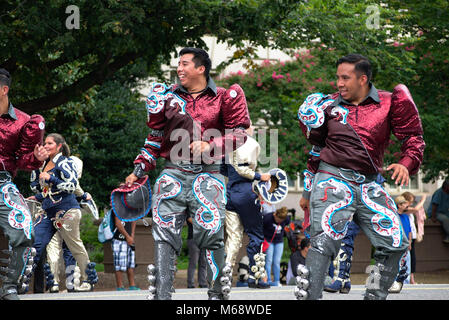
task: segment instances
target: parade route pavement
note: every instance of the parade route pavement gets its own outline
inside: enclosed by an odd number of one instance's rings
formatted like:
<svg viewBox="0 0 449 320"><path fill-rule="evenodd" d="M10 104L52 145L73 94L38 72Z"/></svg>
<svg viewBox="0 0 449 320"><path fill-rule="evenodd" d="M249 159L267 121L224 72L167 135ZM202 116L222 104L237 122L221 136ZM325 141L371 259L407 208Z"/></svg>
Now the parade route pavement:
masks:
<svg viewBox="0 0 449 320"><path fill-rule="evenodd" d="M20 299L25 301L34 300L42 300L52 301L63 300L67 301L72 300L147 300L148 290L142 290L140 291L97 291L81 293L75 293L31 294L21 295ZM254 289L242 287L233 287L231 292L230 301L264 301L287 300L296 300L293 292L295 286L283 286L281 287L274 287L267 289ZM416 285L404 285L400 294L390 294L386 300L449 300L449 284L418 284ZM323 296L322 300L363 300L363 294L365 291L365 285L353 285L349 294L331 293L323 292ZM176 292L172 295L173 300L207 300L207 289L176 289Z"/></svg>

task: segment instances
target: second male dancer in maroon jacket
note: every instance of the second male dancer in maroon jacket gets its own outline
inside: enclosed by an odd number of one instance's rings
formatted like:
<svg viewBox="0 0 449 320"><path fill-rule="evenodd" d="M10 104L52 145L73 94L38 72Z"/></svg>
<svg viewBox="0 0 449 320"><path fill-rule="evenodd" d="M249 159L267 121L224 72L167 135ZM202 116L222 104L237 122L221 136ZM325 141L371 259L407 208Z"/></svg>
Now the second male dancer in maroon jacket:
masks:
<svg viewBox="0 0 449 320"><path fill-rule="evenodd" d="M399 269L399 260L409 244L401 226L394 201L382 187L383 157L390 140L391 132L401 141L401 155L399 161L388 166L385 170L392 171L392 178L397 184L406 185L409 181L409 175L417 172L422 161L425 144L423 140L423 130L418 112L410 93L405 85L397 85L392 93L376 89L371 82L371 65L368 59L359 54L351 54L337 60L337 84L339 92L332 95L315 94L309 95L298 111L301 128L307 139L313 146L305 173L305 191L300 202L301 207L306 211L310 208L311 234L311 246L306 261L307 270L303 275L310 273L310 277L299 288L296 293L298 298L319 299L324 285L324 275L331 261L338 252L342 238L345 236L349 222L353 220L361 227L376 249L374 256L376 262L371 285L366 288L365 299L385 299Z"/></svg>

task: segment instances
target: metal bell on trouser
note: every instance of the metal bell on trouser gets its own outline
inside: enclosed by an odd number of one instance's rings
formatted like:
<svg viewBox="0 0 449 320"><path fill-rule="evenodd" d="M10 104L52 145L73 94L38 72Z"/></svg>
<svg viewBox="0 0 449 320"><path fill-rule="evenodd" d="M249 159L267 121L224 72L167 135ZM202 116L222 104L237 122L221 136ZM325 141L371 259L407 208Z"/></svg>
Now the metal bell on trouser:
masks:
<svg viewBox="0 0 449 320"><path fill-rule="evenodd" d="M51 279L46 279L46 285L47 289L53 287L55 283L55 282L53 278Z"/></svg>
<svg viewBox="0 0 449 320"><path fill-rule="evenodd" d="M87 264L87 268L93 270L91 269L95 269L96 263L94 262L90 262Z"/></svg>
<svg viewBox="0 0 449 320"><path fill-rule="evenodd" d="M17 290L18 294L24 294L28 291L29 287L30 277L24 276L26 275L21 275L17 283Z"/></svg>
<svg viewBox="0 0 449 320"><path fill-rule="evenodd" d="M221 292L221 293L223 300L229 300L230 296L231 288L229 285L226 285L222 287Z"/></svg>
<svg viewBox="0 0 449 320"><path fill-rule="evenodd" d="M18 293L20 294L25 293L27 292L29 288L28 284L24 283L23 282L20 286L20 288L18 288Z"/></svg>
<svg viewBox="0 0 449 320"><path fill-rule="evenodd" d="M297 287L295 287L294 292L294 294L297 300L306 300L308 296L308 293L304 290Z"/></svg>
<svg viewBox="0 0 449 320"><path fill-rule="evenodd" d="M225 276L230 277L232 272L232 269L230 265L228 264L226 264L222 271L222 272Z"/></svg>
<svg viewBox="0 0 449 320"><path fill-rule="evenodd" d="M156 292L156 287L152 285L151 284L148 288L148 290L151 294L155 294Z"/></svg>
<svg viewBox="0 0 449 320"><path fill-rule="evenodd" d="M230 286L226 285L222 287L222 291L221 289L223 295L229 295L229 294L231 290Z"/></svg>
<svg viewBox="0 0 449 320"><path fill-rule="evenodd" d="M156 268L154 264L149 264L147 267L147 272L150 274L154 275L156 272Z"/></svg>
<svg viewBox="0 0 449 320"><path fill-rule="evenodd" d="M47 274L46 277L47 283L49 281L53 281L54 280L54 276L51 272L50 274Z"/></svg>
<svg viewBox="0 0 449 320"><path fill-rule="evenodd" d="M29 254L31 257L35 257L37 253L36 249L33 247L31 247L29 253Z"/></svg>
<svg viewBox="0 0 449 320"><path fill-rule="evenodd" d="M231 290L231 286L232 268L230 264L226 263L222 270L222 275L219 280L220 281L221 289L221 295L224 300L228 300L230 295Z"/></svg>
<svg viewBox="0 0 449 320"><path fill-rule="evenodd" d="M147 297L148 300L154 300L156 296L156 286L155 288L156 280L156 275L155 277L156 271L156 266L153 264L149 264L147 267L147 271L149 275L148 274L147 279L150 285L148 288L149 294Z"/></svg>
<svg viewBox="0 0 449 320"><path fill-rule="evenodd" d="M310 273L308 269L305 265L299 264L297 267L297 272L298 276L302 277L303 278L308 278L308 277Z"/></svg>
<svg viewBox="0 0 449 320"><path fill-rule="evenodd" d="M310 284L308 280L304 278L302 278L298 276L297 278L296 276L296 283L297 287L303 290L307 290Z"/></svg>
<svg viewBox="0 0 449 320"><path fill-rule="evenodd" d="M305 265L299 264L297 267L297 272L298 276L295 278L296 286L294 290L294 294L297 300L305 300L308 298L308 294L306 290L307 290L310 284L309 280L308 279L310 273L308 269Z"/></svg>
<svg viewBox="0 0 449 320"><path fill-rule="evenodd" d="M150 285L154 285L156 282L156 277L154 275L150 274L147 276L147 279Z"/></svg>
<svg viewBox="0 0 449 320"><path fill-rule="evenodd" d="M8 267L4 267L0 266L0 276L3 276L9 274L7 273L12 273L11 269L10 271Z"/></svg>
<svg viewBox="0 0 449 320"><path fill-rule="evenodd" d="M220 279L220 283L222 286L229 285L230 280L229 277L225 276L222 276Z"/></svg>

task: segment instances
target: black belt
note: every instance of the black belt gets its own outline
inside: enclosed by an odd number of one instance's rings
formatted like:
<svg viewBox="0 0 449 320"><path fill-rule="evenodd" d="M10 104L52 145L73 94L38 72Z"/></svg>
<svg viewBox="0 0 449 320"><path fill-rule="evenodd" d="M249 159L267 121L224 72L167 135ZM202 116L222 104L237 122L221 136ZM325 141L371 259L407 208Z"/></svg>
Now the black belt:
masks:
<svg viewBox="0 0 449 320"><path fill-rule="evenodd" d="M166 161L165 166L165 168L171 169L175 169L187 172L194 173L206 172L215 173L219 173L220 171L220 164L194 164L186 161L186 162L181 161L177 162Z"/></svg>

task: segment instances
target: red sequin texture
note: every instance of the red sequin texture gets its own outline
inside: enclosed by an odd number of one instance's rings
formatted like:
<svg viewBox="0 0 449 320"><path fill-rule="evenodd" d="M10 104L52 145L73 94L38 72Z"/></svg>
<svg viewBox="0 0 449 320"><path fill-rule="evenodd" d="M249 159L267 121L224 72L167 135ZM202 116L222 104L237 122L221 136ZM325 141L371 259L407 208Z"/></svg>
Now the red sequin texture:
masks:
<svg viewBox="0 0 449 320"><path fill-rule="evenodd" d="M36 144L42 144L45 125L44 118L39 115L29 115L17 109L14 109L17 119L13 119L8 116L4 116L0 117L0 171L4 170L9 171L14 177L18 169L30 171L38 168L43 164L34 157L34 149Z"/></svg>

